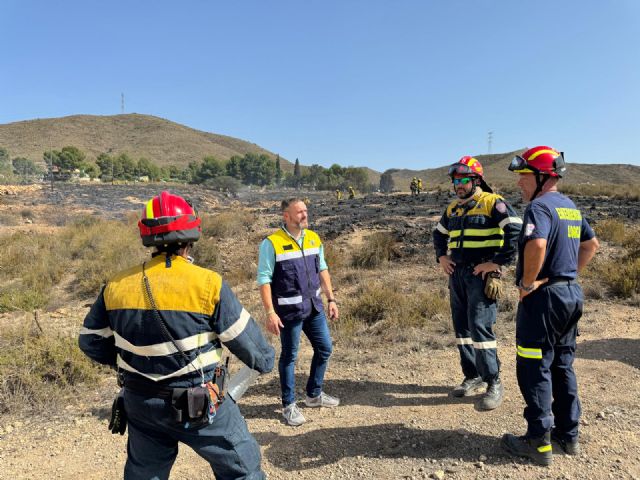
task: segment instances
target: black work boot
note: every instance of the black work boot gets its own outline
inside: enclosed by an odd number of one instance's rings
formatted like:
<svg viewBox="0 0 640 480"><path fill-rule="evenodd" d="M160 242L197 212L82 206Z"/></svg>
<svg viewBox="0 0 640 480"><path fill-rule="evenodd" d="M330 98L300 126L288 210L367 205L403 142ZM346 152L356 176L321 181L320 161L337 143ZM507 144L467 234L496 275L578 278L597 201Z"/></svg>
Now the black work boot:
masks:
<svg viewBox="0 0 640 480"><path fill-rule="evenodd" d="M550 438L548 431L543 437L537 438L533 438L525 436L517 436L510 434L504 434L501 440L501 445L505 451L512 455L529 458L538 465L547 466L551 465L553 459L552 454L552 448Z"/></svg>
<svg viewBox="0 0 640 480"><path fill-rule="evenodd" d="M551 433L551 440L558 444L565 453L569 455L580 455L580 446L578 438L576 438L573 440L567 440L560 436L560 434L554 429Z"/></svg>
<svg viewBox="0 0 640 480"><path fill-rule="evenodd" d="M500 406L503 400L504 388L499 378L490 383L488 389L483 395L476 403L476 407L478 410L485 411L492 410Z"/></svg>
<svg viewBox="0 0 640 480"><path fill-rule="evenodd" d="M486 387L486 383L483 382L482 378L478 376L474 378L465 378L461 384L457 386L451 391L451 395L455 397L464 397L472 395L478 390L480 390Z"/></svg>

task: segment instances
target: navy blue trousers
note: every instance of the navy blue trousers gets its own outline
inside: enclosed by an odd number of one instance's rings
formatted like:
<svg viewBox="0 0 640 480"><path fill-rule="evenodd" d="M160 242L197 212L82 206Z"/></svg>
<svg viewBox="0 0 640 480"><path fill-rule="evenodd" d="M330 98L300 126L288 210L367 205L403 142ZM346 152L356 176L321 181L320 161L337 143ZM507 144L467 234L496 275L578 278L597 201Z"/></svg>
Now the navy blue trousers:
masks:
<svg viewBox="0 0 640 480"><path fill-rule="evenodd" d="M241 479L254 480L266 478L260 467L261 459L259 446L248 430L245 421L233 399L226 399L220 407L212 424L196 429L175 422L172 417L171 408L171 399L144 396L125 390L125 408L128 418L128 438L127 451L128 455L124 473L124 480L161 480L169 478L169 473L178 453L178 443L182 442L190 447L210 464L216 479Z"/></svg>
<svg viewBox="0 0 640 480"><path fill-rule="evenodd" d="M484 293L484 281L481 275L473 275L473 266L456 266L449 282L451 311L456 338L460 355L462 370L465 378L474 378L480 375L484 381L490 383L499 377L500 364L497 353L496 337L493 329L496 319L496 301L488 299Z"/></svg>
<svg viewBox="0 0 640 480"><path fill-rule="evenodd" d="M564 281L560 283L544 285L524 298L518 305L516 331L517 353L516 370L518 383L526 404L524 415L528 425L527 436L534 438L540 437L553 428L560 437L568 441L577 440L579 419L581 412L576 375L573 368L576 346L577 324L582 314L583 304L583 295L581 287L575 282Z"/></svg>

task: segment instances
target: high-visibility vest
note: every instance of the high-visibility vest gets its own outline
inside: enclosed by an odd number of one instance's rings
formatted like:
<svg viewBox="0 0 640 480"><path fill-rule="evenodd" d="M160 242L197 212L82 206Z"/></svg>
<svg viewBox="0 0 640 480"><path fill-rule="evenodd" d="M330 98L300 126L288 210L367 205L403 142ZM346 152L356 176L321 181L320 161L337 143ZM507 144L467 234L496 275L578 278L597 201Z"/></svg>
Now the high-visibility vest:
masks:
<svg viewBox="0 0 640 480"><path fill-rule="evenodd" d="M311 313L312 307L321 312L323 308L320 295L321 291L319 273L319 251L322 243L318 235L310 230L304 230L302 249L295 240L282 228L271 235L267 237L274 247L275 255L275 263L271 285L273 305L282 321L303 317Z"/></svg>

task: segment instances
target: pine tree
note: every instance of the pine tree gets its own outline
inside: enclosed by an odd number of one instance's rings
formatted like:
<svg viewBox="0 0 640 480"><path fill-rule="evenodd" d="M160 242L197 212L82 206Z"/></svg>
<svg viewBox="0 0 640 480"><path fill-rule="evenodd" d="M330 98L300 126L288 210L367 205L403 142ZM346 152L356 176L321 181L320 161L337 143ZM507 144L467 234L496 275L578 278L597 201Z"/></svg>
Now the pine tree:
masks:
<svg viewBox="0 0 640 480"><path fill-rule="evenodd" d="M275 169L275 175L276 185L280 185L282 178L282 172L281 167L279 153L276 158Z"/></svg>

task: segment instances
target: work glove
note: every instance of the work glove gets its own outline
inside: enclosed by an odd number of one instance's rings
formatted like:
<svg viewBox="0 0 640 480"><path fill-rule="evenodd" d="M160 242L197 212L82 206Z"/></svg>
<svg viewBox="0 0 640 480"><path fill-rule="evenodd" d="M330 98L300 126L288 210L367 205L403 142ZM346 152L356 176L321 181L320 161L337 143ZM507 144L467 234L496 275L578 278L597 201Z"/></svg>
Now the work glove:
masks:
<svg viewBox="0 0 640 480"><path fill-rule="evenodd" d="M124 405L124 389L121 389L119 392L112 405L112 409L110 421L108 427L112 434L117 434L124 435L126 430L127 422L127 417Z"/></svg>
<svg viewBox="0 0 640 480"><path fill-rule="evenodd" d="M485 285L484 292L488 299L495 300L501 298L503 295L503 287L500 272L488 272L485 278Z"/></svg>

